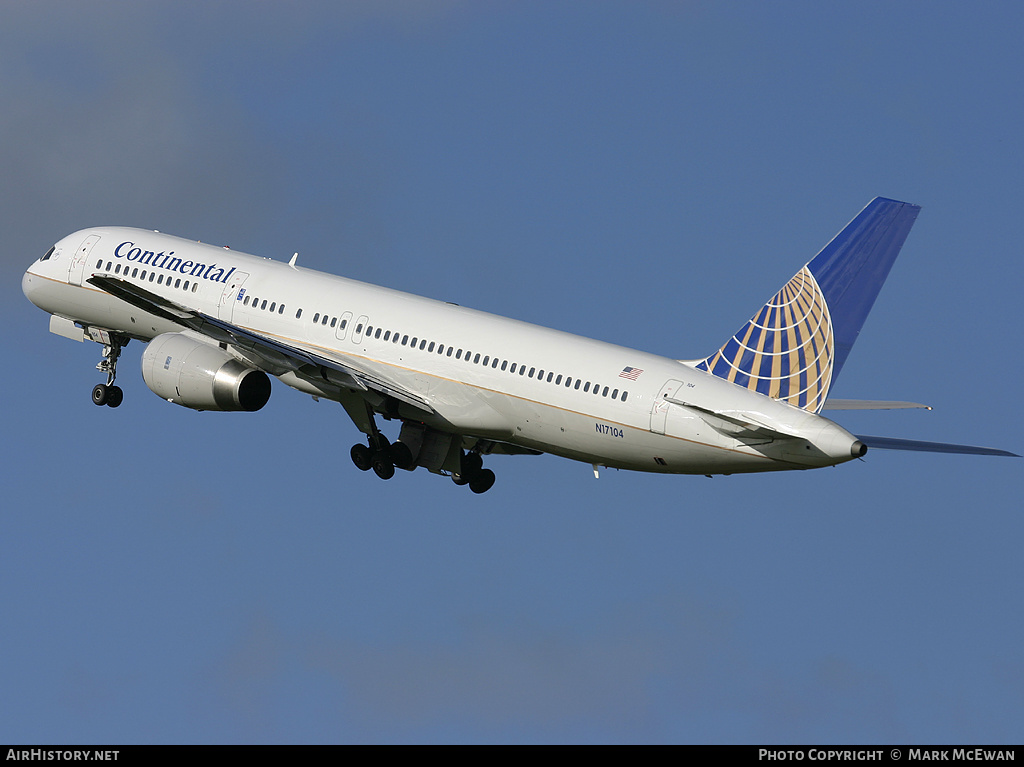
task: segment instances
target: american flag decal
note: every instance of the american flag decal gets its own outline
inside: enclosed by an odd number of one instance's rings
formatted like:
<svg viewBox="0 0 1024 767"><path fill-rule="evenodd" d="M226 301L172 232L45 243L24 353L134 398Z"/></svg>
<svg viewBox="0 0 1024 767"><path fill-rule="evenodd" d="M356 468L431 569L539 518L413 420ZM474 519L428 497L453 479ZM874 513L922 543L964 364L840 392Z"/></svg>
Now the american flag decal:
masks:
<svg viewBox="0 0 1024 767"><path fill-rule="evenodd" d="M620 372L618 377L634 381L636 381L640 375L644 372L643 369L636 368L627 366Z"/></svg>

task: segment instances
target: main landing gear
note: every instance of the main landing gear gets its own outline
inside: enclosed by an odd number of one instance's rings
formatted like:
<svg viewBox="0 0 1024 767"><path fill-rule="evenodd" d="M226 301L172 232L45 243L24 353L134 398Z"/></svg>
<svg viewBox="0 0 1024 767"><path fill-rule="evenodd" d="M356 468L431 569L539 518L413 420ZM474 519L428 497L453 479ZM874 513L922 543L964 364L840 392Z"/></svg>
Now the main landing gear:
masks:
<svg viewBox="0 0 1024 767"><path fill-rule="evenodd" d="M469 485L470 490L477 494L484 493L492 487L495 481L495 475L493 471L483 468L482 458L478 452L462 453L460 464L460 470L458 474L452 474L453 482L457 485Z"/></svg>
<svg viewBox="0 0 1024 767"><path fill-rule="evenodd" d="M468 485L471 491L478 494L486 492L495 482L495 472L483 468L481 455L477 452L462 453L451 441L462 438L450 434L441 436L447 439L445 452L449 452L447 445L459 456L458 473L453 472L451 465L446 466L437 454L426 451L427 456L434 454L436 462L424 457L425 449L422 442L414 436L423 432L413 428L413 435L406 434L403 426L403 439L412 440L412 447L404 441L391 442L377 429L372 414L368 412L369 422L363 422L364 427L372 432L367 434L367 444L357 444L352 447L350 453L353 462L360 471L372 471L380 478L386 480L393 478L396 468L412 471L418 466L424 466L434 473L449 474L457 485Z"/></svg>
<svg viewBox="0 0 1024 767"><path fill-rule="evenodd" d="M368 435L368 445L357 444L352 447L350 454L353 462L360 471L367 471L372 469L379 478L386 480L394 476L396 468L412 469L414 463L410 448L401 442L389 443L388 439L378 431L372 435Z"/></svg>
<svg viewBox="0 0 1024 767"><path fill-rule="evenodd" d="M114 334L103 333L103 359L97 366L97 370L107 373L107 384L97 384L92 391L92 402L99 407L104 405L114 408L118 407L123 401L123 390L114 384L116 376L116 366L122 347L128 343L130 339Z"/></svg>

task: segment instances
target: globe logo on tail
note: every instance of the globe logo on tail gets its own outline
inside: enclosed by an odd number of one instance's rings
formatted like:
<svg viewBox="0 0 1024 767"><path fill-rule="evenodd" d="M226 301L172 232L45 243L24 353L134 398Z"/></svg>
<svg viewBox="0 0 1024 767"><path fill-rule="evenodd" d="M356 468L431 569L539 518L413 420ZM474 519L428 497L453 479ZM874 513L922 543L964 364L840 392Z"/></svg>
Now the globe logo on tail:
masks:
<svg viewBox="0 0 1024 767"><path fill-rule="evenodd" d="M831 383L835 353L832 322L824 295L809 269L805 266L742 328L717 352L696 367L736 384L815 413L821 411Z"/></svg>

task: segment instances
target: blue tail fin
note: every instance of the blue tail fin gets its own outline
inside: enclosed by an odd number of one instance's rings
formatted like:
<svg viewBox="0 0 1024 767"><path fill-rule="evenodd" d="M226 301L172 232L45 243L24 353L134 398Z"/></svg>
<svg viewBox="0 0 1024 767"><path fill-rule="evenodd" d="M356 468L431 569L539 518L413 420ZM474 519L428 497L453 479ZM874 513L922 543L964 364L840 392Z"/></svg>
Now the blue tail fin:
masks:
<svg viewBox="0 0 1024 767"><path fill-rule="evenodd" d="M734 383L816 413L822 409L830 387L838 375L883 284L919 212L920 206L879 197L871 201L815 258L800 270L777 294L716 353L695 366Z"/></svg>

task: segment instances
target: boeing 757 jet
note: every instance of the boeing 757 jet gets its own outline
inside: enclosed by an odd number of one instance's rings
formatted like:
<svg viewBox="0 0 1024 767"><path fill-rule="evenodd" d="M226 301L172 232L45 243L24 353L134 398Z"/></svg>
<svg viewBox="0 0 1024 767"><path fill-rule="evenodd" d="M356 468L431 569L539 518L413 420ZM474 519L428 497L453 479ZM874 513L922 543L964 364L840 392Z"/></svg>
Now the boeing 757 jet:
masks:
<svg viewBox="0 0 1024 767"><path fill-rule="evenodd" d="M482 494L494 484L495 474L483 465L485 455L550 453L601 467L663 473L708 475L818 468L864 456L869 447L994 455L1015 455L990 448L855 435L820 414L822 410L915 407L914 403L829 400L828 395L920 210L917 205L876 197L715 353L697 360L676 360L300 267L294 257L287 264L143 229L95 227L67 235L30 266L22 279L25 296L51 315L50 331L78 341L93 340L104 348L98 369L108 377L91 391L94 404L118 408L124 396L115 381L121 351L132 339L146 344L141 361L146 386L169 402L196 410L257 411L269 401L272 377L306 394L339 402L366 440L351 447L354 466L388 480L400 469L426 468ZM399 427L393 443L381 430L381 419Z"/></svg>

